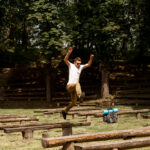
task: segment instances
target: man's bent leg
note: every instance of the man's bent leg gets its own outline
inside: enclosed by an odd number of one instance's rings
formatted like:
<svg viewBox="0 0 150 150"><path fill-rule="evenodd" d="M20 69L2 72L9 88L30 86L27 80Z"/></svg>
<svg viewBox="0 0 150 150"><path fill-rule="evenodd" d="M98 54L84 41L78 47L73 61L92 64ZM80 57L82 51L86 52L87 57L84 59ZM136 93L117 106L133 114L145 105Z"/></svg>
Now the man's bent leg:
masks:
<svg viewBox="0 0 150 150"><path fill-rule="evenodd" d="M72 105L72 101L75 101L73 99L73 95L71 93L73 93L75 90L75 84L70 84L66 86L66 90L70 93L71 96L71 104L68 105L65 109L66 110L62 110L62 114L64 119L66 119L67 113L71 108L73 104Z"/></svg>
<svg viewBox="0 0 150 150"><path fill-rule="evenodd" d="M76 105L77 99L77 95L75 91L75 89L72 93L71 91L71 102L65 109L66 114L72 107Z"/></svg>
<svg viewBox="0 0 150 150"><path fill-rule="evenodd" d="M76 90L77 97L80 98L82 93L81 87L80 83L77 83L75 89L76 87L75 91Z"/></svg>
<svg viewBox="0 0 150 150"><path fill-rule="evenodd" d="M71 92L75 91L76 84L75 83L71 83L73 84L70 84L66 86L66 90L71 94Z"/></svg>

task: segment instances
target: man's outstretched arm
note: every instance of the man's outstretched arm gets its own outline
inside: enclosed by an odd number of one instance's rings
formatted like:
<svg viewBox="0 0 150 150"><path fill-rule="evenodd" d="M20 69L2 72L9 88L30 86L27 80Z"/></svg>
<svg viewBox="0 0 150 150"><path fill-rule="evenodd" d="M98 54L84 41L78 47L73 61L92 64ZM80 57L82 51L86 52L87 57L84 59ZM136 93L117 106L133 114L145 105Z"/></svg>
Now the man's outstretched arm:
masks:
<svg viewBox="0 0 150 150"><path fill-rule="evenodd" d="M68 50L68 51L64 59L64 61L68 67L70 64L70 63L68 59L69 59L69 57L73 50L71 46Z"/></svg>
<svg viewBox="0 0 150 150"><path fill-rule="evenodd" d="M92 53L90 56L90 58L88 62L83 68L84 69L90 67L92 64L94 56Z"/></svg>

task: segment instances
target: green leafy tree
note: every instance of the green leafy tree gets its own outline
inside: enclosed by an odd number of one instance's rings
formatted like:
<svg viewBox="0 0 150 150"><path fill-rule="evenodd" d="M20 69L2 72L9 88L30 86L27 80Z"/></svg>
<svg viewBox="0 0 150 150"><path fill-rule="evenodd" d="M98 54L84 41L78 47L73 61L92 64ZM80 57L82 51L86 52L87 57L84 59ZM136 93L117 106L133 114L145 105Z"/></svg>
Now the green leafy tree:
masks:
<svg viewBox="0 0 150 150"><path fill-rule="evenodd" d="M5 0L7 1L0 1L1 7L0 5L2 13L0 25L1 26L0 31L1 35L3 35L0 39L0 53L2 54L3 58L0 60L6 64L7 62L9 65L14 64L20 63L24 61L25 64L26 62L25 53L27 50L28 33L27 31L28 27L26 25L26 17L28 13L28 6L29 6L28 2L20 0L11 1ZM7 58L7 59L4 58L8 57Z"/></svg>
<svg viewBox="0 0 150 150"><path fill-rule="evenodd" d="M30 48L34 54L37 60L37 61L47 63L52 63L52 61L60 61L60 56L61 58L63 51L64 53L64 47L65 43L70 42L69 35L66 34L65 29L65 23L60 19L61 15L60 13L62 8L59 5L59 1L52 1L40 0L38 1L32 1L31 4L30 10L31 12L28 17L29 24L30 28L30 44L31 42Z"/></svg>
<svg viewBox="0 0 150 150"><path fill-rule="evenodd" d="M77 16L79 23L75 28L76 31L78 31L78 34L74 36L74 43L78 51L86 56L90 53L94 52L96 56L96 60L100 65L100 71L102 76L102 80L101 95L104 98L109 96L109 73L112 67L112 62L120 60L131 60L135 59L137 55L141 56L140 52L144 53L147 52L148 45L149 34L146 34L146 30L148 30L148 24L149 18L145 15L148 11L148 7L149 5L147 1L118 0L90 0L88 1L82 0L80 1L75 1L76 6L77 10ZM145 31L144 27L147 27Z"/></svg>
<svg viewBox="0 0 150 150"><path fill-rule="evenodd" d="M45 65L46 75L47 95L47 100L51 100L51 85L50 87L51 78L50 73L52 68L56 66L62 61L62 57L67 49L65 47L66 43L70 43L70 36L66 31L67 26L65 22L66 17L61 14L64 14L63 10L66 6L67 5L66 1L55 1L40 0L38 1L32 0L30 4L31 5L30 9L30 13L28 16L28 25L30 26L29 35L30 40L29 53L32 54L33 58L35 59L37 63L44 63Z"/></svg>

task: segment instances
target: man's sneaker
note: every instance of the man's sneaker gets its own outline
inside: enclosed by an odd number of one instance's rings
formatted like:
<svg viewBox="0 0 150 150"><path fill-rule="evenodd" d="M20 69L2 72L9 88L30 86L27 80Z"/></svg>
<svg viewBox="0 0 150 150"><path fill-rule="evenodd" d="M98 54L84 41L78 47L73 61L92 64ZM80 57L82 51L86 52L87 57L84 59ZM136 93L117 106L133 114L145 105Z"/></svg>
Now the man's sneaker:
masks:
<svg viewBox="0 0 150 150"><path fill-rule="evenodd" d="M62 111L62 115L65 120L66 120L67 113L63 110Z"/></svg>

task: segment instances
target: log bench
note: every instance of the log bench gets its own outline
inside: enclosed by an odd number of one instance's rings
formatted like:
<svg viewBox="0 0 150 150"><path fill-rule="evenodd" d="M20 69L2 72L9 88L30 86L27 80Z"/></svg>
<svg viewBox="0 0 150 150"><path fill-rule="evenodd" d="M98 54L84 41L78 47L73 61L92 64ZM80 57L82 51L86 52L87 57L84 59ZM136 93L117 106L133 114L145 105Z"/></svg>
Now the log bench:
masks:
<svg viewBox="0 0 150 150"><path fill-rule="evenodd" d="M25 117L23 118L6 118L0 119L0 123L6 123L19 122L22 124L23 123L26 121L39 121L39 118L38 117L34 117L28 118L29 117Z"/></svg>
<svg viewBox="0 0 150 150"><path fill-rule="evenodd" d="M143 147L150 146L150 139L149 137L147 138L133 139L121 141L104 142L99 144L90 144L86 145L88 144L82 145L76 145L74 146L74 150L116 150L125 149L138 148Z"/></svg>
<svg viewBox="0 0 150 150"><path fill-rule="evenodd" d="M139 119L141 118L141 113L146 113L150 112L150 109L142 109L138 110L118 110L120 111L116 114L119 116L127 114L136 114L136 118ZM86 116L86 119L88 122L91 121L91 116L98 117L103 117L104 115L104 113L102 112L98 113L92 112L85 112L83 113L84 112L76 114L79 116Z"/></svg>
<svg viewBox="0 0 150 150"><path fill-rule="evenodd" d="M15 115L11 115L7 114L9 115L3 114L5 115L0 115L0 119L15 118L26 118L28 116L22 115L23 116Z"/></svg>
<svg viewBox="0 0 150 150"><path fill-rule="evenodd" d="M34 113L39 113L48 114L59 113L63 110L65 109L63 108L57 108L55 109L51 109L39 110L35 110ZM69 111L71 112L75 112L82 111L95 110L101 110L97 108L74 108Z"/></svg>
<svg viewBox="0 0 150 150"><path fill-rule="evenodd" d="M102 141L116 139L123 139L127 141L132 138L139 137L145 137L150 136L150 127L144 127L142 128L141 128L125 130L112 131L104 132L97 133L87 134L74 135L66 136L51 138L42 138L41 143L42 141L42 146L45 148L49 148L59 146L63 146L63 150L73 150L74 148L74 143L90 142L95 141ZM150 144L150 140L149 143L147 140L146 143L148 142L148 146ZM90 148L87 150L91 150L91 146ZM140 143L139 141L135 143ZM117 148L115 145L114 148ZM144 145L146 145L145 143Z"/></svg>
<svg viewBox="0 0 150 150"><path fill-rule="evenodd" d="M4 132L6 133L21 132L22 132L23 139L31 139L33 136L33 131L36 130L47 130L57 128L62 128L63 137L65 135L71 135L72 133L72 127L84 126L88 126L92 123L88 122L83 122L75 123L65 122L61 122L59 123L50 123L36 124L32 124L17 126L11 126L7 127L9 126L5 127L3 125Z"/></svg>
<svg viewBox="0 0 150 150"><path fill-rule="evenodd" d="M99 110L94 109L96 110L87 111L83 111L73 112L69 112L68 115L72 115L73 120L74 119L78 117L76 116L86 116L87 123L88 122L92 121L91 120L91 116L94 116L99 117L97 116L103 117L104 116L103 112L105 111L98 109ZM124 110L120 110L118 111L123 112L131 111L133 110L126 109L122 109Z"/></svg>
<svg viewBox="0 0 150 150"><path fill-rule="evenodd" d="M118 113L118 115L131 114L136 114L136 118L139 119L141 118L141 113L146 113L150 112L150 109L142 109L138 110L134 110L122 111Z"/></svg>
<svg viewBox="0 0 150 150"><path fill-rule="evenodd" d="M88 122L92 121L91 120L91 116L94 116L96 114L103 114L103 110L99 109L98 109L94 108L96 109L87 110L81 111L83 110L79 111L69 111L67 115L72 115L73 120L74 119L78 117L76 116L86 116L87 123ZM129 109L124 109L122 110L118 110L121 111L129 111Z"/></svg>
<svg viewBox="0 0 150 150"><path fill-rule="evenodd" d="M67 116L68 115L72 115L73 120L74 119L78 116L80 116L80 114L83 114L84 117L86 114L90 114L88 115L92 114L101 113L103 112L103 110L97 109L90 109L88 110L89 109L86 110L82 111L84 110L78 111L72 111L68 112ZM90 112L89 113L89 111L90 111ZM83 115L81 115L81 116L82 116Z"/></svg>
<svg viewBox="0 0 150 150"><path fill-rule="evenodd" d="M63 108L58 108L54 109L49 109L39 110L35 110L34 113L39 113L52 112L57 112L58 111L59 112L63 110Z"/></svg>
<svg viewBox="0 0 150 150"><path fill-rule="evenodd" d="M67 115L72 115L72 118L75 119L78 114L83 112L83 113L87 111L91 111L96 113L97 112L102 112L102 110L97 108L73 108L75 109L71 109L68 113ZM62 110L64 110L64 108L56 108L58 109L54 109L40 110L35 110L34 113L43 113L45 115L51 115L55 113L60 113L60 116L62 116L62 112L61 114Z"/></svg>

